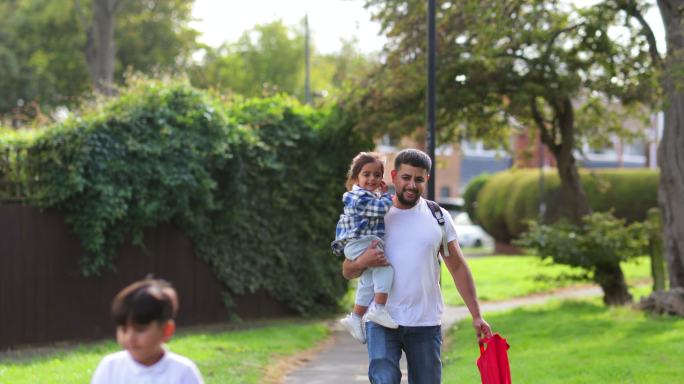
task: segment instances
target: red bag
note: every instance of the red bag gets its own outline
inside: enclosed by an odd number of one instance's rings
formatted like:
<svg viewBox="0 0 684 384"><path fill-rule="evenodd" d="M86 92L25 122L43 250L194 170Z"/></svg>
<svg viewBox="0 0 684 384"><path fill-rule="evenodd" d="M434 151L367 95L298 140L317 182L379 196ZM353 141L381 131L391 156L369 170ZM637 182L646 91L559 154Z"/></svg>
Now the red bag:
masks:
<svg viewBox="0 0 684 384"><path fill-rule="evenodd" d="M501 337L497 332L488 338L479 339L480 356L477 360L477 365L481 375L482 384L511 384L511 379L509 363L507 353L509 346L505 339Z"/></svg>

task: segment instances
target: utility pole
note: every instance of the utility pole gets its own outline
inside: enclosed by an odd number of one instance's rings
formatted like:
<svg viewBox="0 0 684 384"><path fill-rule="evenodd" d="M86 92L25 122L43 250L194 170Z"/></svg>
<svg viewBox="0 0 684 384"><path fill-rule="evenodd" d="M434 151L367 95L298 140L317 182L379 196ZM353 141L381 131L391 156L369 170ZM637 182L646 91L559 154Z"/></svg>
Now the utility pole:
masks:
<svg viewBox="0 0 684 384"><path fill-rule="evenodd" d="M541 132L538 139L539 143L539 172L540 170L539 179L539 223L543 223L543 220L545 216L546 208L546 204L544 194L545 187L544 186L544 173L545 159L544 154L545 150L544 145L541 139Z"/></svg>
<svg viewBox="0 0 684 384"><path fill-rule="evenodd" d="M428 44L427 71L427 126L428 130L427 134L428 144L427 142L428 154L432 161L432 166L430 172L430 181L428 184L428 199L435 201L435 185L436 181L435 174L436 163L435 154L435 109L436 99L435 78L436 56L436 35L435 14L436 0L428 0L427 21L427 30L428 34L427 39Z"/></svg>
<svg viewBox="0 0 684 384"><path fill-rule="evenodd" d="M310 81L310 57L309 38L310 40L309 32L308 15L308 11L305 17L304 21L305 33L305 103L310 105L312 102L311 98Z"/></svg>

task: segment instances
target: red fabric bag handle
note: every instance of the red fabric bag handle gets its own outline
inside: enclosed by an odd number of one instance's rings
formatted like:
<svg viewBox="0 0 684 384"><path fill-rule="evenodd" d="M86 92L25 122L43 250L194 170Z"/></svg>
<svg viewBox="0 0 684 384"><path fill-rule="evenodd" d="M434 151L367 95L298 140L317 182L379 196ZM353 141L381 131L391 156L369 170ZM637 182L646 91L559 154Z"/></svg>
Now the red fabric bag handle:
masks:
<svg viewBox="0 0 684 384"><path fill-rule="evenodd" d="M479 338L479 343L480 355L484 354L485 350L485 346L489 340L489 338L481 338L480 340Z"/></svg>

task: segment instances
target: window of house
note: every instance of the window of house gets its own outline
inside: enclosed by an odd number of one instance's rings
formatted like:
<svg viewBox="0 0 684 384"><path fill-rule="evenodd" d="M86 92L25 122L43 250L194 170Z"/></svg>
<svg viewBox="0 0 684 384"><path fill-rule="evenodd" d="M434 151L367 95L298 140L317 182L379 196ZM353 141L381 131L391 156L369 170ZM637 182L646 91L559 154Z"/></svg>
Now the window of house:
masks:
<svg viewBox="0 0 684 384"><path fill-rule="evenodd" d="M450 187L448 186L441 186L440 191L440 197L444 198L450 196Z"/></svg>
<svg viewBox="0 0 684 384"><path fill-rule="evenodd" d="M646 145L643 139L638 139L640 140L635 140L631 143L625 143L623 146L623 154L630 156L645 156L646 152Z"/></svg>
<svg viewBox="0 0 684 384"><path fill-rule="evenodd" d="M482 141L477 141L461 140L460 146L462 150L464 155L469 156L487 157L494 158L498 156L505 155L505 151L503 149L499 148L489 145L484 144Z"/></svg>
<svg viewBox="0 0 684 384"><path fill-rule="evenodd" d="M612 161L617 161L617 153L614 142L604 146L591 146L587 143L583 143L582 149L587 159L591 160Z"/></svg>

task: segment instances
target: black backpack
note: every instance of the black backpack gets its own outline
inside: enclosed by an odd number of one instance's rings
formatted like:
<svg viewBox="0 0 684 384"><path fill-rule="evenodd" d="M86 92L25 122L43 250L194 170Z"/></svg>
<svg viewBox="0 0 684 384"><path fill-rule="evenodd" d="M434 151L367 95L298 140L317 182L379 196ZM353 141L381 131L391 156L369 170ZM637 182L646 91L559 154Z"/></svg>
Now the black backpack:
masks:
<svg viewBox="0 0 684 384"><path fill-rule="evenodd" d="M425 199L428 205L433 216L437 221L438 225L439 225L442 232L442 242L443 256L446 257L450 256L447 240L445 226L445 220L441 209L439 205L435 202L431 200Z"/></svg>

